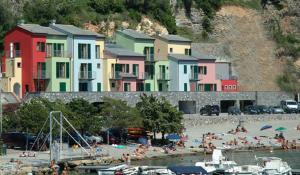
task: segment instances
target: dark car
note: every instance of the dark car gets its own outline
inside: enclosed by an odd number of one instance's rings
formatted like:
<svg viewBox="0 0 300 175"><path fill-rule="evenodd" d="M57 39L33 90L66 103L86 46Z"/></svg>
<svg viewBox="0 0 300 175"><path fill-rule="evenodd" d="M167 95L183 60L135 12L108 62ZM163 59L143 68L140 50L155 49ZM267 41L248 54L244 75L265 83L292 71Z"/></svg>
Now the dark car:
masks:
<svg viewBox="0 0 300 175"><path fill-rule="evenodd" d="M248 106L246 106L243 112L245 113L243 114L247 114L254 115L259 114L259 111L256 106L250 105Z"/></svg>
<svg viewBox="0 0 300 175"><path fill-rule="evenodd" d="M6 133L2 133L1 135L1 138L5 144L6 144L8 148L14 148L27 149L31 149L31 148L35 141L36 137L36 136L24 133L18 132L10 132ZM36 143L33 148L34 150L39 147L38 146Z"/></svg>
<svg viewBox="0 0 300 175"><path fill-rule="evenodd" d="M213 114L216 114L218 117L220 112L220 107L217 105L207 105L205 106L200 109L200 115L206 114L210 116Z"/></svg>
<svg viewBox="0 0 300 175"><path fill-rule="evenodd" d="M271 111L267 106L263 105L259 105L255 106L258 110L260 114L271 114Z"/></svg>
<svg viewBox="0 0 300 175"><path fill-rule="evenodd" d="M239 108L235 106L230 106L228 109L228 115L241 115L241 112Z"/></svg>

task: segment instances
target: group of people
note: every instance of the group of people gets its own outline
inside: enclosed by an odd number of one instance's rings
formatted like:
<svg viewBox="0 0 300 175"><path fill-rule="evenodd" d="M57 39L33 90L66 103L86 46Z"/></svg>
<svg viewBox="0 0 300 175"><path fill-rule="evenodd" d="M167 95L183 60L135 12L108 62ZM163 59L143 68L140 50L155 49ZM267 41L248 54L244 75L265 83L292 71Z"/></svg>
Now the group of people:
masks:
<svg viewBox="0 0 300 175"><path fill-rule="evenodd" d="M202 141L205 154L206 153L212 153L213 151L216 147L211 141L214 140L219 140L220 138L216 135L214 134L216 133L212 133L208 132L209 133L203 134L203 136Z"/></svg>
<svg viewBox="0 0 300 175"><path fill-rule="evenodd" d="M291 149L297 149L297 145L296 140L293 140L291 143L287 140L283 139L281 143L282 150L283 148L284 150Z"/></svg>
<svg viewBox="0 0 300 175"><path fill-rule="evenodd" d="M246 132L248 132L246 128L244 126L238 125L235 130L233 129L229 131L228 130L228 134L236 134L240 132L248 133Z"/></svg>

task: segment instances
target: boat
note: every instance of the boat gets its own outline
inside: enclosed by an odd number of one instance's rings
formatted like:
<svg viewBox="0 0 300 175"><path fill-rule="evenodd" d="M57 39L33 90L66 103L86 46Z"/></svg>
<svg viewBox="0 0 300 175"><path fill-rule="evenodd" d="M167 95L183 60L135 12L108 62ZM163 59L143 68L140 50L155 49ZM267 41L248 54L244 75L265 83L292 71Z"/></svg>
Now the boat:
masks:
<svg viewBox="0 0 300 175"><path fill-rule="evenodd" d="M198 162L195 163L195 166L201 167L207 171L208 173L219 172L224 172L229 169L234 167L237 166L236 162L232 161L230 161L226 160L222 153L222 150L220 149L214 149L212 155L212 161L208 161Z"/></svg>
<svg viewBox="0 0 300 175"><path fill-rule="evenodd" d="M263 168L263 174L266 175L292 175L292 170L290 166L289 166L287 162L282 161L282 159L277 157L258 157L257 159Z"/></svg>

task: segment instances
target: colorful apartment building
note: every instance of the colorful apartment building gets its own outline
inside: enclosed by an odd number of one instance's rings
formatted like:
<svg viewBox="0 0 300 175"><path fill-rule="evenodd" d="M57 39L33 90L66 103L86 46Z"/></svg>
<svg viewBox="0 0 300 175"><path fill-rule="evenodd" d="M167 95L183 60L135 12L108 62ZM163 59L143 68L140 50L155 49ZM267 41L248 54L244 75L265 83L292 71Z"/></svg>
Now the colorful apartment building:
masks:
<svg viewBox="0 0 300 175"><path fill-rule="evenodd" d="M197 85L198 80L199 82L198 65L198 59L189 55L179 54L169 54L169 61L170 81L170 91L196 91Z"/></svg>
<svg viewBox="0 0 300 175"><path fill-rule="evenodd" d="M52 78L50 72L53 70L47 70L46 61L48 59L57 58L66 59L64 54L60 54L56 55L48 54L47 56L46 47L50 44L63 44L58 48L65 48L63 40L66 40L66 35L58 31L52 29L48 27L44 27L34 24L20 24L11 30L5 35L4 42L4 51L5 53L2 59L2 73L4 73L3 82L4 90L11 92L15 92L15 94L21 97L27 92L37 92L44 91L48 90L55 91L54 87L55 82L52 82Z"/></svg>
<svg viewBox="0 0 300 175"><path fill-rule="evenodd" d="M130 29L126 29L124 30L120 30L116 31L115 36L116 44L117 44L131 51L141 54L145 55L145 74L146 78L145 82L145 86L144 90L147 91L155 91L155 87L156 85L154 79L155 81L155 66L154 47L154 43L155 39L145 34L144 34Z"/></svg>
<svg viewBox="0 0 300 175"><path fill-rule="evenodd" d="M145 72L144 69L145 55L138 53L125 49L120 46L116 45L106 45L104 53L105 55L103 61L103 67L104 65L103 73L104 91L144 91Z"/></svg>
<svg viewBox="0 0 300 175"><path fill-rule="evenodd" d="M71 61L70 68L72 72L71 81L71 91L77 92L80 91L101 91L103 86L102 73L102 66L103 56L104 44L105 36L97 33L86 30L81 29L72 25L67 25L51 23L49 27L66 35L67 35L68 55L70 55Z"/></svg>

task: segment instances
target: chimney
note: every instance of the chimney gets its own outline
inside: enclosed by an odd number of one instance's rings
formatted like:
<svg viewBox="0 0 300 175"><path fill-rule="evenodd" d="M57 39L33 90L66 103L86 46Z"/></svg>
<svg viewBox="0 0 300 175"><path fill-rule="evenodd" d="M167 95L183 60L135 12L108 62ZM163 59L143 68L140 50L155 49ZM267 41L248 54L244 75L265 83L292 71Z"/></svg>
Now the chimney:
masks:
<svg viewBox="0 0 300 175"><path fill-rule="evenodd" d="M50 25L55 25L56 24L56 20L55 19L51 19L53 20L50 20Z"/></svg>

